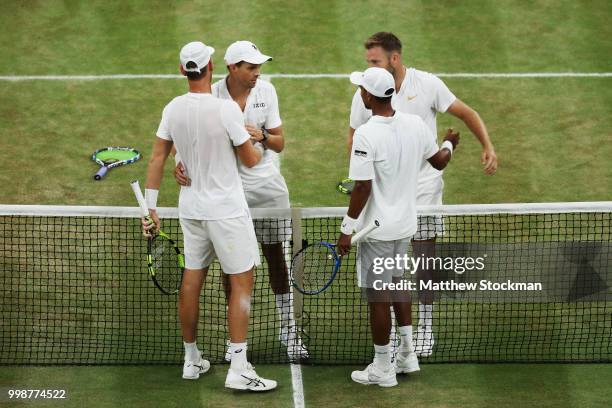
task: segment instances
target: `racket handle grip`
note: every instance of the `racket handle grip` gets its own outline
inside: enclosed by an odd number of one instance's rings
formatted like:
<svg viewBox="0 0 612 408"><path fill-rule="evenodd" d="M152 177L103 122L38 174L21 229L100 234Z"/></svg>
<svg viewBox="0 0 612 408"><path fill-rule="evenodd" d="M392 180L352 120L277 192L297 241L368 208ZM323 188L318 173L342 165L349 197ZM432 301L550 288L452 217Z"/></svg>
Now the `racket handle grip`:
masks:
<svg viewBox="0 0 612 408"><path fill-rule="evenodd" d="M366 236L372 231L380 226L378 220L375 220L374 222L353 235L351 239L351 244L355 244L365 237Z"/></svg>
<svg viewBox="0 0 612 408"><path fill-rule="evenodd" d="M108 170L108 167L104 166L99 169L99 170L94 176L94 178L95 180L99 180L103 178L106 174Z"/></svg>
<svg viewBox="0 0 612 408"><path fill-rule="evenodd" d="M131 182L131 187L134 193L140 208L142 217L149 217L149 211L145 200L141 190L140 187L138 180L135 180Z"/></svg>

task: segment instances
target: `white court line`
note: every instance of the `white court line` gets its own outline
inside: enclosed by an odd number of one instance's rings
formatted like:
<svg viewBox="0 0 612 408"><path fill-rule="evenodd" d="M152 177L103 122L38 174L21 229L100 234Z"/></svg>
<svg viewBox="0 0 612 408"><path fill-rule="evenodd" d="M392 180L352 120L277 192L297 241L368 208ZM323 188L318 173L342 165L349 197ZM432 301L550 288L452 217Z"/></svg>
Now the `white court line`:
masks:
<svg viewBox="0 0 612 408"><path fill-rule="evenodd" d="M301 365L299 364L290 363L291 377L293 393L293 402L294 408L305 408L305 402L303 386ZM285 261L289 266L291 263L291 255L290 255L288 243L284 242L283 245L283 250L285 257ZM266 81L272 82L272 77L267 74L263 74L259 77ZM293 291L293 287L291 285L289 290Z"/></svg>
<svg viewBox="0 0 612 408"><path fill-rule="evenodd" d="M293 396L294 408L305 408L305 404L303 387L301 366L298 364L294 364L290 364L292 377Z"/></svg>
<svg viewBox="0 0 612 408"><path fill-rule="evenodd" d="M112 75L44 75L22 76L12 75L6 76L0 76L0 81L8 81L12 82L45 80L50 81L75 81L98 80L159 79L183 79L184 77L180 75L170 74L116 74ZM530 72L526 73L436 73L435 75L444 78L607 78L612 77L612 72ZM349 74L293 74L274 73L262 75L268 80L275 78L304 79L318 79L322 78L345 79L349 77ZM214 74L213 78L221 78L225 76L221 74Z"/></svg>

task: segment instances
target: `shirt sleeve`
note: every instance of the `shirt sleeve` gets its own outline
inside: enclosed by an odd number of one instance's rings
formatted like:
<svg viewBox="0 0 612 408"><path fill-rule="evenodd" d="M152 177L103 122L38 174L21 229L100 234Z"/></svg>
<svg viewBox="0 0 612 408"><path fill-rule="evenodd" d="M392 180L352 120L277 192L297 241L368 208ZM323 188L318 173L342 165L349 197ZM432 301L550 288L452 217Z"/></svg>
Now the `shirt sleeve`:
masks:
<svg viewBox="0 0 612 408"><path fill-rule="evenodd" d="M282 122L280 117L278 99L277 94L274 87L270 83L270 91L268 104L269 104L267 113L265 123L264 125L266 129L273 129L281 126Z"/></svg>
<svg viewBox="0 0 612 408"><path fill-rule="evenodd" d="M439 150L436 137L429 127L426 124L423 120L419 118L420 122L420 130L423 149L423 158L426 160L430 158L436 154Z"/></svg>
<svg viewBox="0 0 612 408"><path fill-rule="evenodd" d="M165 140L171 141L172 139L169 126L169 103L164 109L162 113L162 117L157 131L156 136Z"/></svg>
<svg viewBox="0 0 612 408"><path fill-rule="evenodd" d="M374 160L375 152L364 133L359 130L355 132L350 161L349 178L356 180L373 180L375 175L374 168Z"/></svg>
<svg viewBox="0 0 612 408"><path fill-rule="evenodd" d="M350 119L350 126L352 129L356 129L367 122L371 116L371 111L366 108L361 97L361 94L358 88L353 97L351 106Z"/></svg>
<svg viewBox="0 0 612 408"><path fill-rule="evenodd" d="M431 76L434 92L433 108L438 112L442 113L446 112L450 105L456 100L456 96L452 93L443 81L435 75L431 74Z"/></svg>
<svg viewBox="0 0 612 408"><path fill-rule="evenodd" d="M220 112L221 114L221 120L234 146L239 146L249 140L250 136L246 130L242 113L237 103L233 101L226 100L222 103Z"/></svg>

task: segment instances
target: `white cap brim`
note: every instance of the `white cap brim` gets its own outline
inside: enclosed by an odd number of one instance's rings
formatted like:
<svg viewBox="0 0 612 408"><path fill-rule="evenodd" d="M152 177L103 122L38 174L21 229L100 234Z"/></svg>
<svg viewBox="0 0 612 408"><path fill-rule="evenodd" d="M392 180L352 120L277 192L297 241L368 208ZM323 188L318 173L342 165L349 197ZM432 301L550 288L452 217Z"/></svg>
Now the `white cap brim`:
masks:
<svg viewBox="0 0 612 408"><path fill-rule="evenodd" d="M250 56L244 59L245 62L258 65L262 64L268 61L272 60L272 57L262 54L251 56Z"/></svg>
<svg viewBox="0 0 612 408"><path fill-rule="evenodd" d="M390 83L388 88L382 89L376 89L376 86L381 84L372 84L370 80L366 80L366 76L368 76L369 70L375 69L382 69L378 68L371 68L368 70L363 72L352 72L350 76L350 81L354 84L362 87L369 93L377 97L383 98L392 96L394 92L394 88L392 83ZM372 79L372 77L370 76L367 78ZM388 76L392 75L387 73Z"/></svg>
<svg viewBox="0 0 612 408"><path fill-rule="evenodd" d="M363 80L363 72L352 72L350 75L350 82L358 86L362 86Z"/></svg>
<svg viewBox="0 0 612 408"><path fill-rule="evenodd" d="M232 64L236 64L243 61L251 64L260 65L273 59L272 57L259 53L257 54L250 55L242 57L238 60L234 60L228 61L226 59L226 64L230 65Z"/></svg>

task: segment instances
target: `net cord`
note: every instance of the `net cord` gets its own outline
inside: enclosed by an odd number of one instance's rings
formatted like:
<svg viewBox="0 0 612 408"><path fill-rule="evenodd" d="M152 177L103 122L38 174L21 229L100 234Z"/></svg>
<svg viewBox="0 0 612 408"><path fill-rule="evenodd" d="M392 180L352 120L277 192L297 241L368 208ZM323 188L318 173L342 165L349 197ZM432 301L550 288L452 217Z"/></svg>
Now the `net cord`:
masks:
<svg viewBox="0 0 612 408"><path fill-rule="evenodd" d="M535 214L558 213L605 212L612 212L612 201L603 201L601 202L575 202L539 203L482 204L427 206L417 206L417 214L422 215L476 215L499 214ZM88 206L24 205L0 205L0 215L47 216L63 216L88 217L95 216L129 218L139 218L141 214L138 207ZM303 219L330 217L341 217L345 215L348 207L313 207L313 208L300 208L301 215ZM250 209L253 219L276 217L292 219L291 209L264 208ZM160 218L178 219L179 215L177 207L160 207L157 211Z"/></svg>

